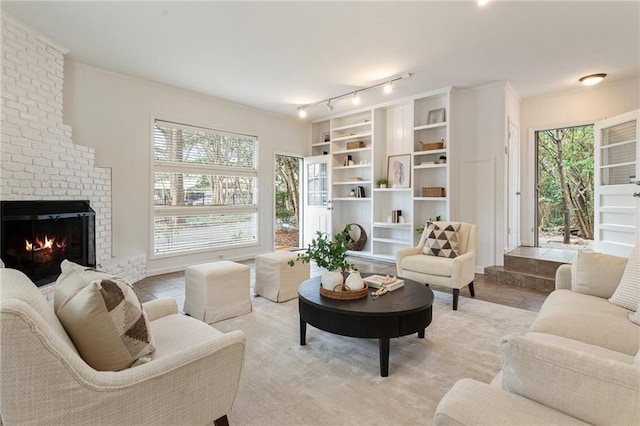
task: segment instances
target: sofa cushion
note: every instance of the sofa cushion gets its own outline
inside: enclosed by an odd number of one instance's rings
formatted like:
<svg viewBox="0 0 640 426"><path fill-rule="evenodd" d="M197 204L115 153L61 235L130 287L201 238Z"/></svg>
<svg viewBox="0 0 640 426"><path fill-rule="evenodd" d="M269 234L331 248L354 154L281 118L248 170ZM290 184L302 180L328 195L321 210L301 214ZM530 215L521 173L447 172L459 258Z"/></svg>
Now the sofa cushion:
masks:
<svg viewBox="0 0 640 426"><path fill-rule="evenodd" d="M426 255L450 258L456 258L459 254L458 246L459 242L459 232L461 225L459 222L451 222L438 225L432 222L427 222L424 232L426 236L423 248L422 253Z"/></svg>
<svg viewBox="0 0 640 426"><path fill-rule="evenodd" d="M575 292L606 298L611 297L620 282L627 261L624 257L613 256L601 253L578 251L576 259L572 266L571 279L571 289Z"/></svg>
<svg viewBox="0 0 640 426"><path fill-rule="evenodd" d="M133 289L128 283L113 277L105 277L106 274L94 273L94 279L84 286L80 285L81 280L89 278L92 274L83 267L69 263L63 265L63 278L58 280L55 292L54 304L57 317L69 335L80 355L88 365L97 370L106 371L118 371L129 367L138 362L143 362L154 353L154 347L147 318ZM82 272L78 273L78 268L83 268Z"/></svg>
<svg viewBox="0 0 640 426"><path fill-rule="evenodd" d="M418 272L425 274L441 276L446 277L450 277L452 273L453 259L443 257L429 256L422 254L413 255L404 257L401 264L402 268L406 270Z"/></svg>
<svg viewBox="0 0 640 426"><path fill-rule="evenodd" d="M627 263L620 283L616 290L609 300L611 303L632 311L636 311L640 302L640 242L634 248Z"/></svg>
<svg viewBox="0 0 640 426"><path fill-rule="evenodd" d="M635 424L640 417L640 367L593 354L599 351L581 342L572 342L567 346L559 343L557 338L545 341L544 335L532 336L521 336L505 337L501 342L501 349L503 360L503 389L592 424Z"/></svg>
<svg viewBox="0 0 640 426"><path fill-rule="evenodd" d="M586 295L567 290L556 290L549 295L543 304L539 314L530 328L530 331L545 333L564 337L599 346L633 356L640 348L640 328L629 320L627 310L611 304L605 299Z"/></svg>

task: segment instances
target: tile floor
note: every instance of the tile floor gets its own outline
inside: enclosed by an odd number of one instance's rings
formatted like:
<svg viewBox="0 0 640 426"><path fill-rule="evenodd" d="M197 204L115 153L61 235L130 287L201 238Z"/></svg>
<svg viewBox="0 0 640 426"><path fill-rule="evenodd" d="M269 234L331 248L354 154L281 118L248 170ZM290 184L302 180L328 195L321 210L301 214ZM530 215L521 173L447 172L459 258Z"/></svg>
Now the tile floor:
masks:
<svg viewBox="0 0 640 426"><path fill-rule="evenodd" d="M477 274L474 282L474 286L477 299L537 312L548 294L539 291L503 285L484 278L484 275ZM184 272L177 272L145 278L133 285L141 301L144 302L163 297L171 297L176 299L179 309L182 310L185 295L184 282ZM396 275L395 264L354 257L350 257L349 261L355 264L360 272L373 272L386 275ZM248 265L251 269L251 287L253 288L255 276L254 263L253 259L239 262ZM469 297L468 289L461 289L460 298ZM433 289L451 293L450 289L432 286ZM312 276L319 275L320 271L312 267L311 272Z"/></svg>
<svg viewBox="0 0 640 426"><path fill-rule="evenodd" d="M520 247L506 254L509 254L507 255L524 257L532 259L536 259L568 263L573 263L577 255L578 250L532 247Z"/></svg>

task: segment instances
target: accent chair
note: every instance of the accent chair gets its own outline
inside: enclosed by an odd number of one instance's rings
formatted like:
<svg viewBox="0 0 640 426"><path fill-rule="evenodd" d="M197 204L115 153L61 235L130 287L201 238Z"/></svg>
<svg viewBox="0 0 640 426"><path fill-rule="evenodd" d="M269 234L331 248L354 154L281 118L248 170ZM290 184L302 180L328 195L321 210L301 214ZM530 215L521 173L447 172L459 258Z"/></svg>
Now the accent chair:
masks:
<svg viewBox="0 0 640 426"><path fill-rule="evenodd" d="M53 305L25 275L14 269L0 269L0 366L0 415L4 424L50 425L55 424L128 424L132 425L207 424L225 425L237 392L245 355L246 337L241 331L223 333L198 320L179 314L175 299L161 299L142 304L149 321L156 350L152 359L146 363L116 371L96 371L83 360L54 312Z"/></svg>
<svg viewBox="0 0 640 426"><path fill-rule="evenodd" d="M427 225L417 247L406 248L398 250L396 254L396 266L398 276L407 278L428 285L436 285L451 288L453 292L453 310L457 310L460 288L468 287L471 297L475 296L473 285L475 270L476 240L477 225L457 221L460 226L456 234L458 248L456 257L445 257L424 253L423 249L431 231ZM442 230L455 223L441 221L432 223L438 228Z"/></svg>

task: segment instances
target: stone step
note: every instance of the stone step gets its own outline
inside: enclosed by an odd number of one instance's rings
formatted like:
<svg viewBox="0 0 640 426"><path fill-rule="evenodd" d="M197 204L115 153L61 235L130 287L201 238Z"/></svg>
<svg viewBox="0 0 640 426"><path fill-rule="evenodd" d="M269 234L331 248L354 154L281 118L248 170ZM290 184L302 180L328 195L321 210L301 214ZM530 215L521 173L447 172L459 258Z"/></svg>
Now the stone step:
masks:
<svg viewBox="0 0 640 426"><path fill-rule="evenodd" d="M487 278L500 284L532 289L549 293L555 289L555 278L544 275L540 275L530 272L514 270L501 266L489 266L491 267L486 267L484 271Z"/></svg>
<svg viewBox="0 0 640 426"><path fill-rule="evenodd" d="M506 254L504 256L504 265L505 269L515 271L523 272L539 276L555 279L556 270L565 262L547 260Z"/></svg>

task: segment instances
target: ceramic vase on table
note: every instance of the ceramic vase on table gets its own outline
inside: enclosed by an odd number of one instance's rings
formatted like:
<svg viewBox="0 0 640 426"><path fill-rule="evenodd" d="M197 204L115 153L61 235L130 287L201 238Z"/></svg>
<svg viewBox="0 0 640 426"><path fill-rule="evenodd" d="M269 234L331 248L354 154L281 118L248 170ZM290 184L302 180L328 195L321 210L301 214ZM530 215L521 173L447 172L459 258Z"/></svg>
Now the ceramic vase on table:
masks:
<svg viewBox="0 0 640 426"><path fill-rule="evenodd" d="M346 286L348 286L350 290L354 291L358 291L363 289L365 285L365 284L359 272L357 271L351 271L345 282Z"/></svg>
<svg viewBox="0 0 640 426"><path fill-rule="evenodd" d="M322 274L321 282L324 289L333 291L336 286L343 284L343 280L344 280L343 276L341 272L337 270L327 271Z"/></svg>

